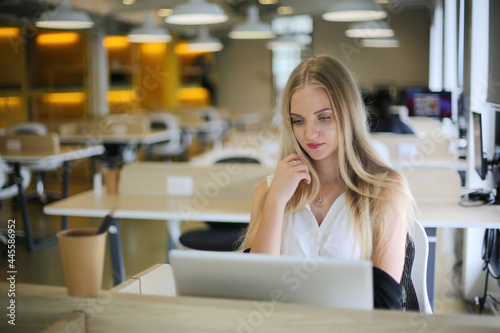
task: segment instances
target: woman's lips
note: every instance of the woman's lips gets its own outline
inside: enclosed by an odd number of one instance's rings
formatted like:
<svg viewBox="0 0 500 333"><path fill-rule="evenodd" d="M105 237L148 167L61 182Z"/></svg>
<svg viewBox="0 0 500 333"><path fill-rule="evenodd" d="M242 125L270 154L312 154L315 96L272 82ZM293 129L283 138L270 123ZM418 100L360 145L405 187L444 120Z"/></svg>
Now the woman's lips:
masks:
<svg viewBox="0 0 500 333"><path fill-rule="evenodd" d="M306 145L308 146L308 147L312 149L317 149L321 147L321 146L325 144L323 143L311 143Z"/></svg>

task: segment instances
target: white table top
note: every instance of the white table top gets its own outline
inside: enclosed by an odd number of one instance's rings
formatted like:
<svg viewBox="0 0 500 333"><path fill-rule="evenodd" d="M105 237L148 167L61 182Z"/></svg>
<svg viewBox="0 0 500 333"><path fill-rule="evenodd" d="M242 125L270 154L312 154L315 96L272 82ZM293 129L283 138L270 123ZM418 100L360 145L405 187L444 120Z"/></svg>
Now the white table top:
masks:
<svg viewBox="0 0 500 333"><path fill-rule="evenodd" d="M269 168L253 168L243 174L249 179L234 188L221 188L218 196L171 197L165 194L153 193L153 185L148 183L151 194L146 191L142 193L131 193L129 187L129 193L118 195L108 195L104 193L97 197L92 190L45 206L44 213L51 215L58 215L103 217L113 208L117 209L115 216L121 218L170 220L184 220L246 222L250 220L251 205L253 189L258 180L252 181L251 171L263 179L262 174L268 172ZM418 210L416 217L424 227L440 227L461 228L470 227L493 228L500 228L500 206L463 207L459 205L460 193L459 179L456 171L444 169L428 170L418 169L406 175L416 202ZM220 170L220 164L216 169L196 167L196 172L208 175L211 170ZM156 165L150 164L150 170L154 170ZM175 165L184 169L188 166ZM240 191L245 195L236 195ZM132 178L137 179L137 172ZM177 168L172 167L172 172ZM157 179L157 183L163 182ZM162 170L169 167L165 166Z"/></svg>
<svg viewBox="0 0 500 333"><path fill-rule="evenodd" d="M137 134L99 134L93 135L92 133L86 134L60 135L60 141L67 144L74 143L84 143L89 142L99 144L107 143L114 144L125 144L131 142L145 144L150 144L169 140L178 136L178 131L171 129L167 130L153 131L149 133Z"/></svg>
<svg viewBox="0 0 500 333"><path fill-rule="evenodd" d="M95 217L104 217L112 208L116 208L115 217L129 219L174 220L235 222L250 222L251 199L246 198L218 199L210 199L206 201L201 201L198 205L191 197L187 198L151 195L108 195L104 193L100 195L95 195L92 189L66 199L44 206L44 212L49 215L61 215Z"/></svg>
<svg viewBox="0 0 500 333"><path fill-rule="evenodd" d="M61 162L83 158L98 155L104 153L104 147L100 145L86 147L66 145L62 145L58 153L47 154L45 153L31 153L27 154L23 153L17 153L11 152L2 154L2 158L7 162L12 163L20 163L25 164L51 162Z"/></svg>
<svg viewBox="0 0 500 333"><path fill-rule="evenodd" d="M232 222L250 222L251 199L237 198L211 199L206 207L196 207L190 198L174 198L166 196L124 195L110 195L104 194L97 196L90 190L63 200L44 206L44 212L49 215L61 215L95 217L103 217L113 208L117 209L114 217L129 219L174 220L211 221ZM434 204L430 202L420 203L417 197L418 211L416 217L424 227L466 228L470 227L491 228L500 228L500 206L485 206L469 208L463 207L458 204L444 206L439 203Z"/></svg>

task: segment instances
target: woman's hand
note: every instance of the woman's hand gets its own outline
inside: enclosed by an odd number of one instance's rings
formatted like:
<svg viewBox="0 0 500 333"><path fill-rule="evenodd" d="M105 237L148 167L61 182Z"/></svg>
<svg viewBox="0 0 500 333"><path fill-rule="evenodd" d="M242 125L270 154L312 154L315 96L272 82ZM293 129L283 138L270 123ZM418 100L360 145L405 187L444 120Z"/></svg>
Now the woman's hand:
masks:
<svg viewBox="0 0 500 333"><path fill-rule="evenodd" d="M291 198L295 192L301 180L303 180L309 185L311 181L311 177L307 165L301 160L297 154L293 153L284 158L278 163L269 192L269 196L273 198L282 204L286 204Z"/></svg>

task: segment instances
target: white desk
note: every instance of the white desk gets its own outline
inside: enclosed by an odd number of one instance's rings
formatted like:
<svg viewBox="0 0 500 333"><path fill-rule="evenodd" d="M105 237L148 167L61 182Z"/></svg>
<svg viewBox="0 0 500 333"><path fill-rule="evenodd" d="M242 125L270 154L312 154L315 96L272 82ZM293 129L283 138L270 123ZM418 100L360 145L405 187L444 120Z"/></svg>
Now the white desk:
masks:
<svg viewBox="0 0 500 333"><path fill-rule="evenodd" d="M439 132L436 133L422 138L409 134L377 133L372 133L371 138L385 144L390 152L391 165L396 168L412 168L428 168L451 167L458 171L465 171L467 168L467 161L449 153L449 141Z"/></svg>
<svg viewBox="0 0 500 333"><path fill-rule="evenodd" d="M99 146L84 147L66 146L61 146L58 153L31 153L27 154L11 152L6 152L1 155L6 162L14 164L16 177L16 181L18 185L20 202L24 229L27 241L27 247L30 252L43 248L56 242L58 240L54 237L35 243L31 230L27 208L27 204L24 189L22 185L22 178L20 170L21 165L29 165L35 163L52 163L63 162L62 198L67 198L69 194L69 178L70 168L69 161L98 155L103 153L105 147ZM62 229L67 229L67 215L63 215L62 222Z"/></svg>
<svg viewBox="0 0 500 333"><path fill-rule="evenodd" d="M86 134L61 134L59 137L61 142L67 144L77 144L90 142L96 144L125 144L129 143L150 144L167 141L175 137L179 133L175 130L171 129L166 129L168 130L152 131L147 133L127 134L128 133L121 134L117 133L113 134L104 134L97 131L90 131Z"/></svg>
<svg viewBox="0 0 500 333"><path fill-rule="evenodd" d="M220 187L216 196L211 196L204 192L204 184L217 182L211 180L210 175L224 170L225 165L216 165L208 167L193 167L183 163L172 163L167 165L159 163L138 163L146 168L141 172L141 168L131 168L123 178L119 195L109 195L95 196L93 191L88 191L64 200L45 206L44 213L51 215L61 215L103 217L113 208L117 208L114 218L137 219L217 221L238 222L249 222L254 186L267 175L273 174L274 169L260 166L240 165L242 171L232 177L228 186ZM433 231L438 227L456 228L473 227L500 228L500 206L490 206L466 208L459 205L460 191L460 180L457 172L451 169L416 169L402 173L407 177L418 208L417 218L423 226ZM172 197L165 194L165 182L162 178L169 174L184 175L198 175L193 184L199 189L196 195L188 198ZM123 283L125 276L121 251L118 220L114 220L116 233L110 233L110 243L113 247L112 256L115 284ZM428 280L430 298L433 298L434 264L433 251L435 244L435 240L430 245L431 253L429 263L430 274ZM142 183L142 190L138 187Z"/></svg>

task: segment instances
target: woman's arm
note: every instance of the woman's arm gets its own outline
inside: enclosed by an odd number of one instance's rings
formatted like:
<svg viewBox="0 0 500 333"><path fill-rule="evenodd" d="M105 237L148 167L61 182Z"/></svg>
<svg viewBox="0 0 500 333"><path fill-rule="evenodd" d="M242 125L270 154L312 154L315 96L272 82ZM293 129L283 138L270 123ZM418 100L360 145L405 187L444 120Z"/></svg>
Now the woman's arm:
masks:
<svg viewBox="0 0 500 333"><path fill-rule="evenodd" d="M409 198L406 196L405 192L395 189L386 189L382 191L382 195L387 203L387 205L379 218L386 219L384 226L381 231L375 234L380 239L374 239L375 246L372 258L373 266L378 268L389 274L395 281L400 282L404 266L407 228Z"/></svg>
<svg viewBox="0 0 500 333"><path fill-rule="evenodd" d="M293 195L300 181L304 180L309 184L311 180L307 166L302 162L296 154L292 154L279 161L271 186L262 204L261 201L267 190L267 184L266 180L260 182L256 188L252 205L252 221L250 227L250 233L255 232L255 236L248 240L247 247L250 248L252 253L263 253L275 255L279 255L281 246L281 236L282 226L286 204ZM262 208L261 212L257 211ZM255 217L260 216L260 219Z"/></svg>

